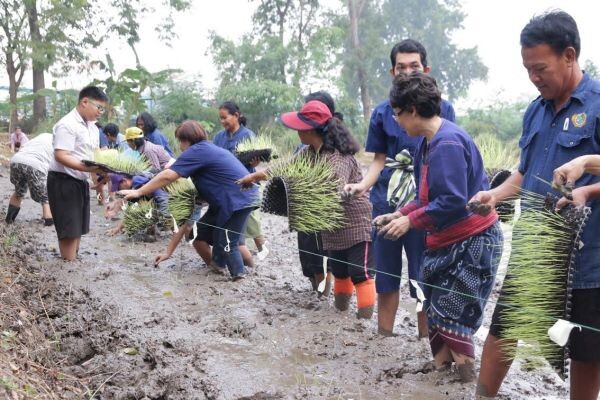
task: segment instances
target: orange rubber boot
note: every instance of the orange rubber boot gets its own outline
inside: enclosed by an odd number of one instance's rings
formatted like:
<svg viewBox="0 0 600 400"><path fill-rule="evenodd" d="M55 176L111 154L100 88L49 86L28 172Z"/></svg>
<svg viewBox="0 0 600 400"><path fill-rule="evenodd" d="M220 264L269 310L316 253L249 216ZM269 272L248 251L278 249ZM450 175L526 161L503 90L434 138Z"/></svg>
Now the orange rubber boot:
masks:
<svg viewBox="0 0 600 400"><path fill-rule="evenodd" d="M357 318L362 319L360 318L369 319L372 317L374 309L376 293L375 287L375 283L374 279L368 279L362 282L355 285L356 289L357 301Z"/></svg>
<svg viewBox="0 0 600 400"><path fill-rule="evenodd" d="M336 277L334 284L334 304L336 308L341 311L345 311L349 308L350 300L354 290L354 286L352 282L350 277L342 279Z"/></svg>

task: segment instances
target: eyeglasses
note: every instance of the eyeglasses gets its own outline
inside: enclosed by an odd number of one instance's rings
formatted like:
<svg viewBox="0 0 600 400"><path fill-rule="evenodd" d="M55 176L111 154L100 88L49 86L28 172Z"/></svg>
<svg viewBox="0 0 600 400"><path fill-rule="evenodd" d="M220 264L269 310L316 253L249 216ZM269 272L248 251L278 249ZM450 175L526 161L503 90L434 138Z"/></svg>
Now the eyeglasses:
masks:
<svg viewBox="0 0 600 400"><path fill-rule="evenodd" d="M396 111L396 109L393 109L392 111L394 119L396 119L397 120L403 112L403 110L401 109L397 109L400 111Z"/></svg>
<svg viewBox="0 0 600 400"><path fill-rule="evenodd" d="M97 109L101 114L105 112L106 110L107 109L103 106L90 99L88 99L88 102L95 106Z"/></svg>

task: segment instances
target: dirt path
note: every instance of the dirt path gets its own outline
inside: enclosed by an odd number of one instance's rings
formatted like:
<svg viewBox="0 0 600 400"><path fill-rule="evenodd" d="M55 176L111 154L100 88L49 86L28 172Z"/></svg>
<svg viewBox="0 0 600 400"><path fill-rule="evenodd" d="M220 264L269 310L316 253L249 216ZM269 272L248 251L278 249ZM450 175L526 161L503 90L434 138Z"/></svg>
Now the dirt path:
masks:
<svg viewBox="0 0 600 400"><path fill-rule="evenodd" d="M107 227L98 206L93 206L92 232L82 240L81 261L67 265L57 259L55 231L38 223L39 207L30 200L26 200L16 225L35 231L34 237L39 246L35 251L35 262L40 264L41 276L56 279L61 289L47 299L47 307L55 310L52 327L60 332L60 347L66 372L85 379L91 393L102 399L451 399L471 399L475 385L463 385L450 373L422 373L421 368L430 358L427 342L417 340L413 306L404 287L402 306L397 319L398 337L382 339L376 335L376 319L358 322L352 312L341 313L334 310L331 299L319 300L301 275L295 247L295 234L288 232L285 219L264 215L263 224L271 253L245 280L235 283L208 273L190 246L181 245L172 258L157 268L152 267L152 257L167 246L168 236L164 236L155 243L135 243L123 237L109 238L103 234ZM568 397L566 386L550 369L528 371L527 365L520 364L513 367L502 390L501 399L563 399ZM2 167L0 181L4 212L11 189L7 169ZM484 328L477 334L478 353L485 333Z"/></svg>

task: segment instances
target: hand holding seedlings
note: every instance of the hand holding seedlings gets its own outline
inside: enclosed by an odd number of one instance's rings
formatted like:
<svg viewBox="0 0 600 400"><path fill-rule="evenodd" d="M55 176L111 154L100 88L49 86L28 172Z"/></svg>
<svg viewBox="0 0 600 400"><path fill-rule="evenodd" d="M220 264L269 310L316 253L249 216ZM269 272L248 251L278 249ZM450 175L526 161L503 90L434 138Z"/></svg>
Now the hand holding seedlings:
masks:
<svg viewBox="0 0 600 400"><path fill-rule="evenodd" d="M552 181L553 188L557 188L553 185L573 185L586 171L586 156L582 156L574 159L564 164L558 168L554 170L553 175L553 183Z"/></svg>
<svg viewBox="0 0 600 400"><path fill-rule="evenodd" d="M497 201L495 197L492 193L492 191L480 191L471 198L467 204L467 209L474 213L482 215L487 215L493 209L495 209ZM487 213L482 214L476 211L482 211L490 209ZM473 206L477 207L474 209L472 209Z"/></svg>
<svg viewBox="0 0 600 400"><path fill-rule="evenodd" d="M346 184L343 189L343 192L347 198L360 196L361 195L365 193L367 191L359 184L361 183L354 183L352 184Z"/></svg>
<svg viewBox="0 0 600 400"><path fill-rule="evenodd" d="M492 207L488 204L483 204L479 201L475 200L476 201L470 201L467 205L467 209L475 214L481 215L482 216L486 216L492 211Z"/></svg>
<svg viewBox="0 0 600 400"><path fill-rule="evenodd" d="M570 194L570 198L564 196L560 199L558 201L556 205L556 212L569 204L573 204L577 206L584 206L590 198L588 188L585 186L571 190Z"/></svg>
<svg viewBox="0 0 600 400"><path fill-rule="evenodd" d="M402 216L402 217L394 219L384 226L378 230L378 235L384 235L384 238L388 240L396 240L406 234L410 228L410 219L406 216Z"/></svg>
<svg viewBox="0 0 600 400"><path fill-rule="evenodd" d="M391 222L394 219L402 217L402 214L397 211L393 213L383 214L373 219L372 224L376 229L380 229L379 228L384 226Z"/></svg>
<svg viewBox="0 0 600 400"><path fill-rule="evenodd" d="M121 196L126 200L131 200L136 199L142 196L139 190L121 190L117 192L117 196Z"/></svg>

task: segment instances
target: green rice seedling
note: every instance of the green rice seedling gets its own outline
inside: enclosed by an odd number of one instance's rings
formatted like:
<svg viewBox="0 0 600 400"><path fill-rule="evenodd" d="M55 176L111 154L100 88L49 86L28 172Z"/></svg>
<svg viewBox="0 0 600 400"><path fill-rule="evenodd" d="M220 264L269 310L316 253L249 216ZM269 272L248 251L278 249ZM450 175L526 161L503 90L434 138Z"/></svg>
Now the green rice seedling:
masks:
<svg viewBox="0 0 600 400"><path fill-rule="evenodd" d="M505 143L495 136L490 134L482 134L474 138L474 140L478 147L483 160L484 165L489 175L493 175L500 170L511 170L518 165L519 157L518 145L511 143Z"/></svg>
<svg viewBox="0 0 600 400"><path fill-rule="evenodd" d="M579 236L590 209L569 206L560 212L554 212L555 199L525 192L520 196L523 209L518 220L514 223L512 237L512 247L507 276L503 285L508 307L501 312L504 327L503 338L506 342L505 349L510 356L522 358L538 356L544 357L559 373L564 374L566 370L564 350L548 338L548 329L559 319L569 319L570 309L571 276L573 272L572 264L579 247ZM524 341L524 345L515 347L508 344L518 340Z"/></svg>
<svg viewBox="0 0 600 400"><path fill-rule="evenodd" d="M123 218L123 225L125 233L129 236L144 232L148 228L158 222L158 214L154 200L141 200L137 202L129 202L124 209Z"/></svg>
<svg viewBox="0 0 600 400"><path fill-rule="evenodd" d="M482 134L474 138L481 154L488 179L491 188L495 188L504 182L510 175L512 170L518 165L519 157L518 146L514 143L507 143L503 142L497 137L491 134ZM514 214L514 201L504 201L497 204L496 210L503 222L511 222Z"/></svg>
<svg viewBox="0 0 600 400"><path fill-rule="evenodd" d="M195 206L196 198L198 194L194 185L189 179L184 178L180 178L166 187L166 191L169 193L168 208L169 212L175 220L177 225L178 226L185 222L191 215Z"/></svg>
<svg viewBox="0 0 600 400"><path fill-rule="evenodd" d="M265 189L262 207L263 211L288 216L290 229L308 233L323 231L333 231L341 227L345 224L344 210L341 201L339 190L341 184L334 176L332 168L326 157L317 157L305 152L293 156L289 156L276 162L268 172L269 183Z"/></svg>
<svg viewBox="0 0 600 400"><path fill-rule="evenodd" d="M94 153L94 161L108 167L112 170L130 175L135 175L150 170L151 167L144 155L128 152L119 151L112 149L110 150L96 150Z"/></svg>
<svg viewBox="0 0 600 400"><path fill-rule="evenodd" d="M249 163L252 159L257 158L264 162L268 162L273 158L278 158L277 150L269 135L261 135L242 141L237 145L235 153L237 158L244 164Z"/></svg>

